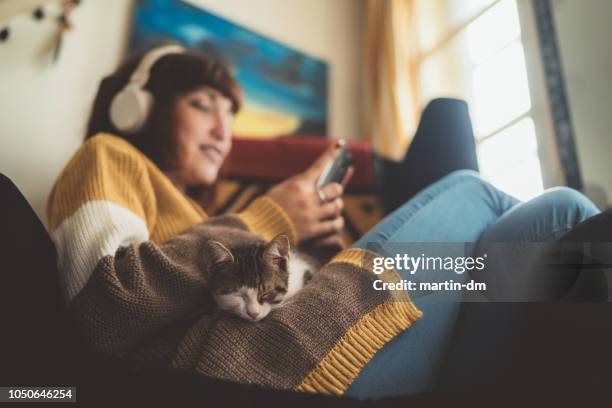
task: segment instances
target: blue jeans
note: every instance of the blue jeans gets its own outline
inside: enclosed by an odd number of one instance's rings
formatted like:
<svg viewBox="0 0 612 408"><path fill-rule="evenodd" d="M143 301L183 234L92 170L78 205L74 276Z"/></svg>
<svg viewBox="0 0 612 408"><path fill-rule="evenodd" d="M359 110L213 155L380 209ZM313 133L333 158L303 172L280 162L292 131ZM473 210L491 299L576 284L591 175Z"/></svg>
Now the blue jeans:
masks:
<svg viewBox="0 0 612 408"><path fill-rule="evenodd" d="M462 170L451 173L422 191L387 217L353 245L365 249L368 243L471 242L487 241L500 242L507 241L520 243L525 242L557 240L575 225L599 212L596 206L580 193L569 188L554 188L531 200L523 203L481 179L476 172ZM361 398L371 398L420 392L432 389L449 345L461 302L429 302L426 295L412 297L413 302L423 311L423 317L408 330L399 335L379 351L365 367L347 391L346 395ZM399 271L403 278L409 279L408 273Z"/></svg>

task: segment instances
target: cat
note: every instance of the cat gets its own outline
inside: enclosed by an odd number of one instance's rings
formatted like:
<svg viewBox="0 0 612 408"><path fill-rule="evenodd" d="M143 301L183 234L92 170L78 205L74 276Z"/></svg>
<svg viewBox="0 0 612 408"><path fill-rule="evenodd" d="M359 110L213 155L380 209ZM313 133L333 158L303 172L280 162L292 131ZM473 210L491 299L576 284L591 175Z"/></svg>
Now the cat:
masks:
<svg viewBox="0 0 612 408"><path fill-rule="evenodd" d="M257 239L250 242L236 244L232 246L213 240L207 241L204 249L211 260L208 273L210 290L217 307L252 322L256 322L264 318L273 310L279 307L303 287L318 270L319 266L315 259L290 248L288 236L280 234L269 242Z"/></svg>

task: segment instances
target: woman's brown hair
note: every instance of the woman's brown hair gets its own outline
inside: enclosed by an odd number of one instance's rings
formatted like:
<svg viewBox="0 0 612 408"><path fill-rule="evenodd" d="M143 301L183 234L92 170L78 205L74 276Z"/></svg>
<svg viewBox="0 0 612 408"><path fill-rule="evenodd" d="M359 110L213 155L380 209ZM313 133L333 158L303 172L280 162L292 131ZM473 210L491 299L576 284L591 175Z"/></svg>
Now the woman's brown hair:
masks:
<svg viewBox="0 0 612 408"><path fill-rule="evenodd" d="M151 92L154 98L154 104L145 124L141 130L134 134L127 134L116 129L110 120L109 112L112 99L128 82L132 74L140 62L144 54L134 56L125 61L113 74L103 79L100 83L88 124L85 139L90 138L101 132L109 133L126 139L151 159L162 171L174 167L176 151L173 139L174 117L174 105L177 97L203 86L211 87L232 101L233 114L239 110L241 103L241 93L238 85L225 65L206 55L191 52L166 54L158 60L151 69L149 79L144 88Z"/></svg>

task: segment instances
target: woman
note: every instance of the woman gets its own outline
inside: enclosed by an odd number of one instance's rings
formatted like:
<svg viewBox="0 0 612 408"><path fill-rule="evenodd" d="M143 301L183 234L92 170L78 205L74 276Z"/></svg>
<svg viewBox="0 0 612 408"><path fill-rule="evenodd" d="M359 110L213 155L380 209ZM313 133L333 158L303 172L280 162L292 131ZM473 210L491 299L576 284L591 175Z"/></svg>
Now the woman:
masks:
<svg viewBox="0 0 612 408"><path fill-rule="evenodd" d="M230 127L233 116L240 107L241 97L238 87L225 67L205 57L181 52L161 52L154 58L147 56L130 60L102 82L94 106L87 133L87 141L64 170L51 195L48 208L52 237L58 249L58 259L66 301L72 304L81 302L84 287L95 285L89 277L102 259L109 264L123 256L123 246L150 241L163 242L207 218L200 206L190 198L204 196L217 179L219 169L231 147ZM573 226L597 213L596 207L580 194L568 189L552 190L527 203L520 203L469 172L456 172L431 185L384 220L355 244L354 248L365 248L371 243L510 241L521 242L555 240ZM418 294L413 300L424 312L423 319L384 347L367 365L348 390L348 396L371 397L421 391L433 386L460 305L456 302L432 303ZM244 223L252 231L268 239L285 232L293 243L316 239L321 246L338 244L338 231L342 228L342 184L329 184L318 193L313 186L328 160L336 156L339 150L332 146L309 169L272 188L231 222ZM122 118L112 118L114 99L127 85L139 85L152 93L155 103L136 129L120 130ZM147 75L137 76L147 58ZM128 270L125 275L119 284L130 286ZM135 316L148 316L152 310L142 310ZM142 330L154 329L143 323Z"/></svg>
<svg viewBox="0 0 612 408"><path fill-rule="evenodd" d="M113 75L102 81L88 126L86 140L92 141L97 135L106 134L120 136L122 141L116 137L102 136L92 144L103 145L111 158L121 148L125 139L153 162L139 165L152 166L155 173L161 171L174 188L163 185L176 209L168 204L161 206L153 200L138 206L155 205L155 218L163 220L162 226L151 214L145 216L146 208L135 208L128 204L117 209L100 195L121 196L120 201L137 200L132 192L114 191L143 184L128 177L138 173L129 168L121 168L113 161L114 169L103 169L117 174L104 174L100 182L121 184L106 191L81 191L81 200L90 201L84 208L73 194L77 186L64 179L83 176L82 167L91 163L75 163L75 158L51 194L48 208L50 224L60 256L60 269L70 272L62 276L66 299L70 300L86 282L88 273L102 256L111 253L122 244L150 240L162 242L193 224L202 221L206 215L203 210L192 198L204 199L217 178L219 170L231 147L230 127L233 116L240 108L241 96L239 88L224 66L210 59L170 49L171 53L162 56L153 66L147 87L154 96L155 102L144 126L136 132L118 130L109 114L112 100L125 86L142 60L138 57L127 62ZM258 200L244 215L264 237L271 238L276 232L287 232L294 243L325 235L318 243L323 246L337 244L344 223L340 213L342 206L342 186L336 182L321 189L326 201L322 202L313 185L327 161L338 154L337 145L327 150L311 168L271 189L263 200ZM105 237L105 245L75 255L72 248L64 248L64 237L76 234L73 228L81 225L80 219L103 216L113 220L113 233ZM82 237L87 242L100 235L100 231L91 231L92 237ZM73 214L71 223L64 223L67 214ZM154 195L156 191L146 191L145 196ZM84 149L96 149L89 143Z"/></svg>

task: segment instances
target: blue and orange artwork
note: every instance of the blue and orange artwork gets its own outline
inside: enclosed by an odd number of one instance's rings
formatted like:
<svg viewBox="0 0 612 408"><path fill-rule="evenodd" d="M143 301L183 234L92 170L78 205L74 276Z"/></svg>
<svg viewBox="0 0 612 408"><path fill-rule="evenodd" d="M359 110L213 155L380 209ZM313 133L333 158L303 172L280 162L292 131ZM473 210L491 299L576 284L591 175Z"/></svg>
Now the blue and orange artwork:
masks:
<svg viewBox="0 0 612 408"><path fill-rule="evenodd" d="M244 105L234 120L233 131L235 135L247 137L273 137L281 135L308 135L325 137L327 133L328 111L327 98L328 64L190 4L177 0L140 0L135 11L130 44L130 53L142 52L159 45L170 43L180 43L189 48L213 55L227 64L232 70L244 93Z"/></svg>

